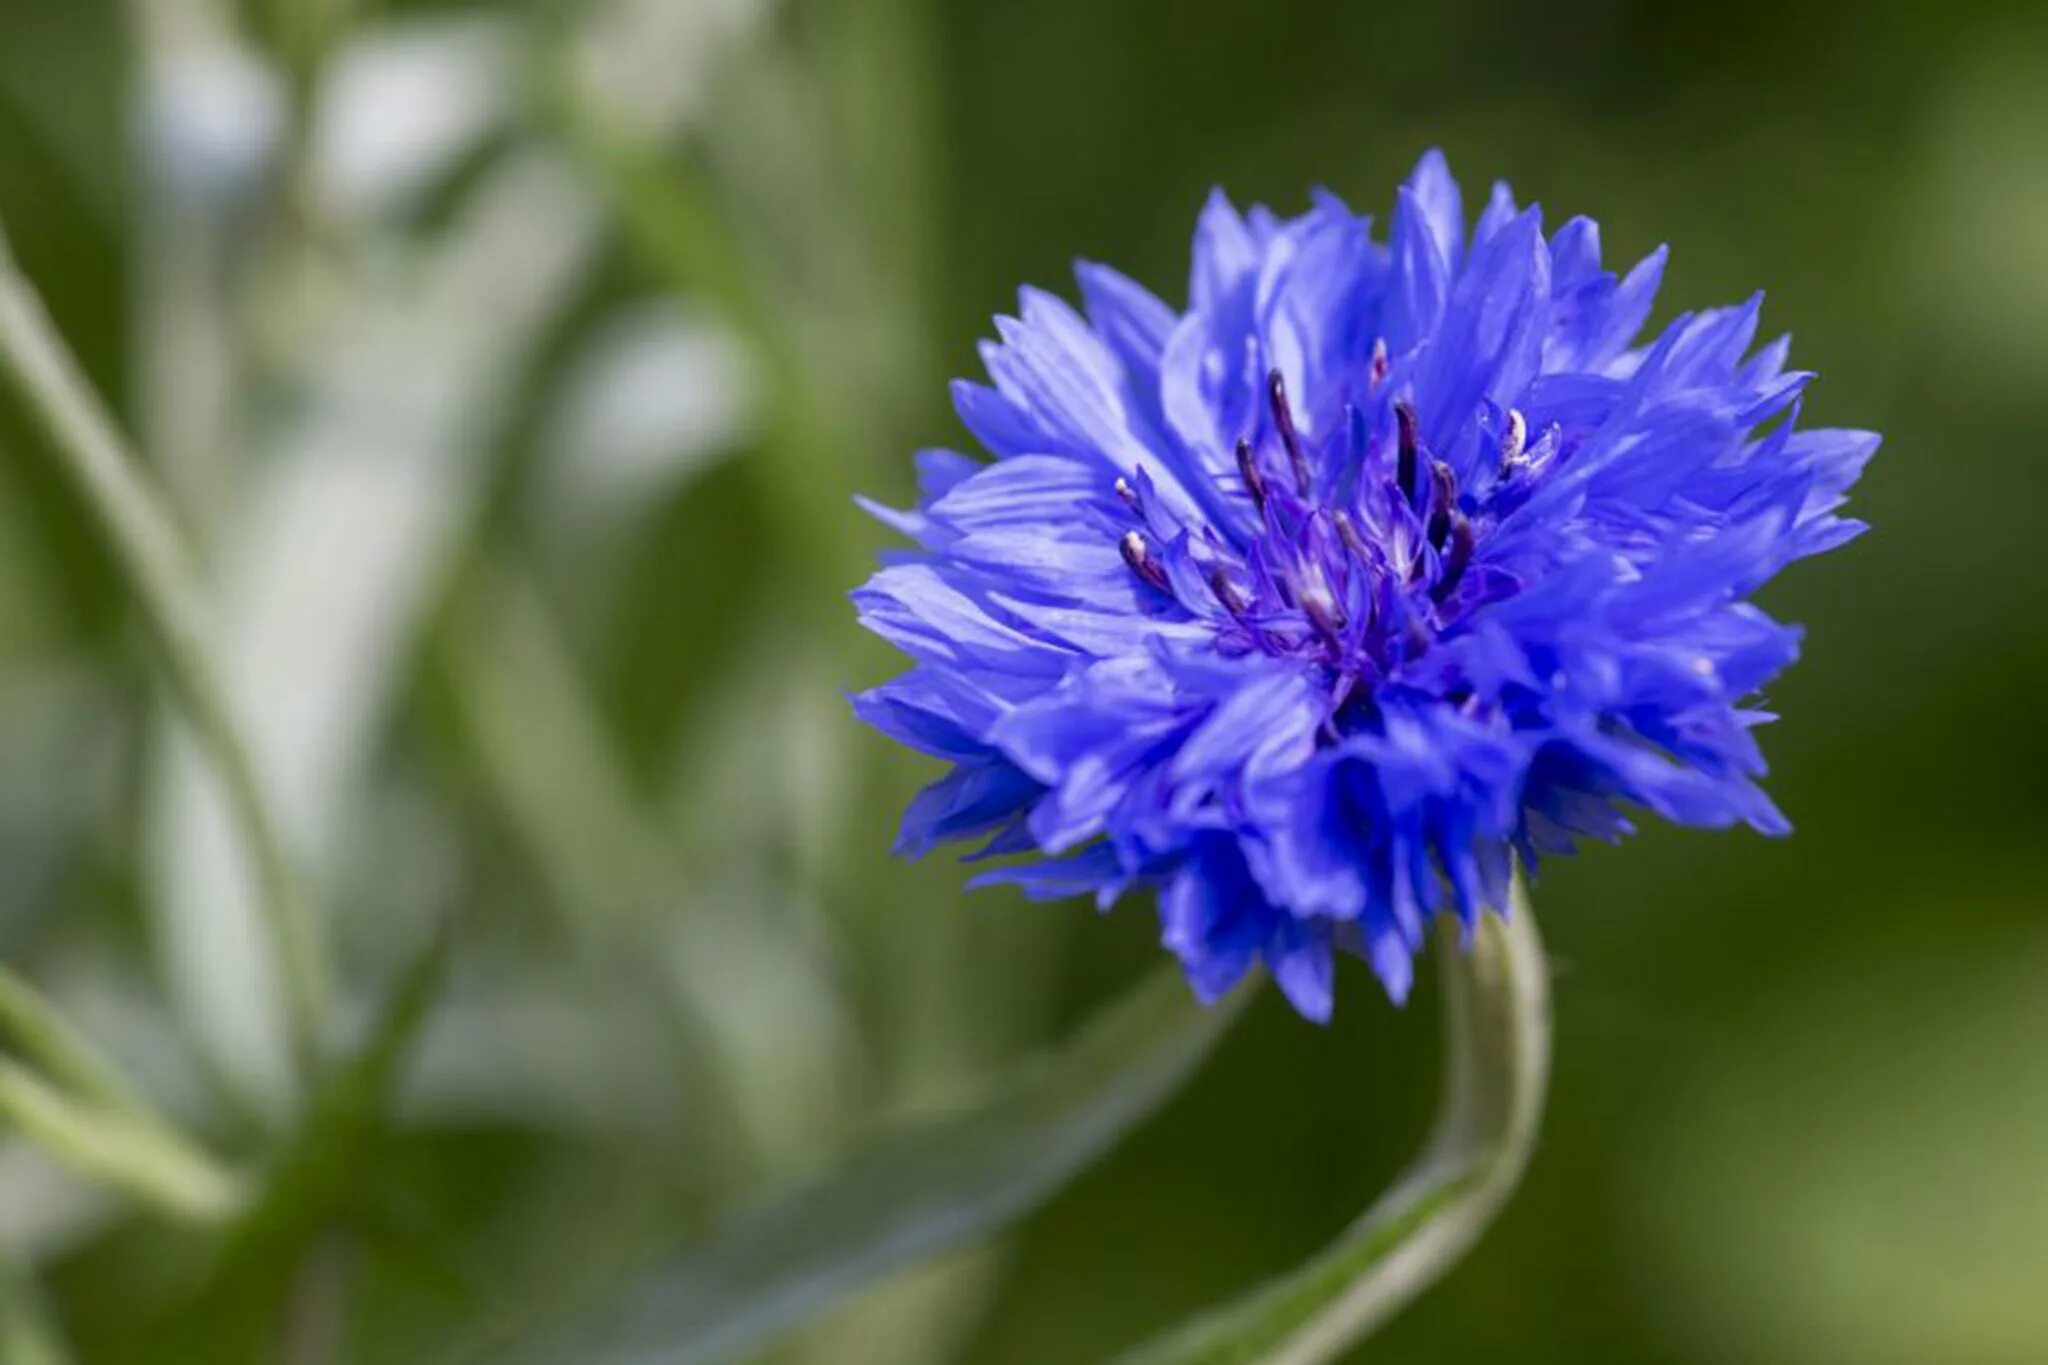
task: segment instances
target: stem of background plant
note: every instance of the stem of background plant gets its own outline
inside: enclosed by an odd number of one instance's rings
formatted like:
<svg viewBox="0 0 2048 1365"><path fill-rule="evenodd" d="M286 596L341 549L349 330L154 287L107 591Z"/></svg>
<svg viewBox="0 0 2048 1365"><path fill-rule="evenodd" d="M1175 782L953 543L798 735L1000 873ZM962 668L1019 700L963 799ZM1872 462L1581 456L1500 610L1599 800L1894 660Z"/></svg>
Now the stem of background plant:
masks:
<svg viewBox="0 0 2048 1365"><path fill-rule="evenodd" d="M163 501L150 486L29 281L21 274L0 225L0 372L43 428L53 451L97 522L135 598L188 720L216 768L242 833L280 960L294 1055L307 1078L318 1071L328 993L325 960L309 903L212 660L191 553Z"/></svg>
<svg viewBox="0 0 2048 1365"><path fill-rule="evenodd" d="M248 1200L246 1182L163 1123L145 1115L81 1100L10 1060L0 1056L0 1121L86 1177L118 1190L167 1217L196 1224L219 1224L240 1211Z"/></svg>
<svg viewBox="0 0 2048 1365"><path fill-rule="evenodd" d="M84 1175L120 1189L176 1220L214 1223L239 1210L247 1193L241 1175L221 1165L155 1111L119 1068L27 981L0 967L0 1118ZM0 1365L13 1364L1 1353Z"/></svg>
<svg viewBox="0 0 2048 1365"><path fill-rule="evenodd" d="M0 965L0 1043L52 1081L105 1108L133 1115L145 1115L151 1111L125 1075L78 1030L29 981Z"/></svg>

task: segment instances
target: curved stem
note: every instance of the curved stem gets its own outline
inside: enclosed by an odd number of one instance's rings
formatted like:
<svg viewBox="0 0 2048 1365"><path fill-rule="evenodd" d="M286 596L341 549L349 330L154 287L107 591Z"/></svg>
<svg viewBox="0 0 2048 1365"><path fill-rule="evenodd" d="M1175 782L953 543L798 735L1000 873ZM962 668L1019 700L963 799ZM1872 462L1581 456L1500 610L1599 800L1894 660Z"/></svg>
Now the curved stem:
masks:
<svg viewBox="0 0 2048 1365"><path fill-rule="evenodd" d="M1125 1365L1309 1365L1331 1359L1378 1328L1445 1274L1475 1242L1509 1198L1528 1163L1540 1124L1549 1068L1551 1034L1547 965L1526 899L1518 885L1509 917L1485 916L1468 947L1459 946L1456 929L1447 924L1439 950L1446 1027L1444 1088L1435 1125L1421 1154L1388 1191L1330 1246L1301 1267L1125 1358Z"/></svg>
<svg viewBox="0 0 2048 1365"><path fill-rule="evenodd" d="M241 1208L246 1192L241 1175L220 1164L155 1111L120 1069L26 980L0 966L0 1118L84 1175L125 1191L145 1203L178 1219L202 1223L219 1221ZM1 1353L0 1365L11 1365Z"/></svg>
<svg viewBox="0 0 2048 1365"><path fill-rule="evenodd" d="M26 979L0 964L0 1041L24 1060L35 1064L50 1080L103 1107L131 1114L145 1114L148 1108L127 1076Z"/></svg>
<svg viewBox="0 0 2048 1365"><path fill-rule="evenodd" d="M316 1068L327 995L325 966L310 909L252 757L212 661L190 551L159 496L153 491L29 281L20 273L0 227L0 372L41 427L114 554L156 644L188 720L213 761L243 833L281 963L295 1055L307 1072Z"/></svg>

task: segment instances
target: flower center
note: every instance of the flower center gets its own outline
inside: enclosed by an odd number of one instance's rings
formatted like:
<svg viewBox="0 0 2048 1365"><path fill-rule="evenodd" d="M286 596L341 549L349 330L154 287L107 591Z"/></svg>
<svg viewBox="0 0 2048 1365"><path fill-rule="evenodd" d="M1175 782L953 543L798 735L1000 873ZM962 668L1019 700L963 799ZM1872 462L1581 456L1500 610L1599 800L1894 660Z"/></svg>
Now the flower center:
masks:
<svg viewBox="0 0 2048 1365"><path fill-rule="evenodd" d="M1384 346L1377 346L1369 369L1367 407L1379 414L1382 429L1391 406L1393 432L1372 436L1360 411L1347 406L1337 431L1314 440L1302 430L1279 370L1267 375L1265 420L1235 444L1236 480L1218 479L1216 491L1238 525L1181 527L1163 514L1144 474L1117 481L1117 493L1138 524L1121 534L1122 559L1141 581L1215 627L1217 648L1228 656L1256 652L1315 661L1331 670L1333 690L1348 696L1394 677L1480 604L1506 595L1519 585L1502 572L1474 568L1474 554L1485 532L1525 496L1534 473L1554 460L1559 440L1554 426L1532 451L1526 421L1514 408L1489 415L1498 457L1464 487L1450 464L1430 454L1413 404L1381 396L1388 368Z"/></svg>

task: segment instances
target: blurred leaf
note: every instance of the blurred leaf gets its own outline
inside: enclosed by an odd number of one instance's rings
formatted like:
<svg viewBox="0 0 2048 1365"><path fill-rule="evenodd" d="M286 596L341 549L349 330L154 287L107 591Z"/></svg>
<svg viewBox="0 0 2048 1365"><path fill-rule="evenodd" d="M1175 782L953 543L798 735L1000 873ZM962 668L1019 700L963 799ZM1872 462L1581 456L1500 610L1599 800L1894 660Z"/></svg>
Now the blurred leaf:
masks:
<svg viewBox="0 0 2048 1365"><path fill-rule="evenodd" d="M130 1206L108 1186L87 1179L32 1142L17 1136L0 1143L0 1245L26 1259L41 1259L84 1244L113 1225L128 1220Z"/></svg>
<svg viewBox="0 0 2048 1365"><path fill-rule="evenodd" d="M191 547L153 482L136 460L33 287L15 263L0 229L0 372L41 426L49 446L122 568L128 588L158 648L173 691L224 792L223 809L241 839L277 960L287 1006L285 1026L302 1069L311 1072L318 1052L328 988L322 942L238 713L224 687Z"/></svg>
<svg viewBox="0 0 2048 1365"><path fill-rule="evenodd" d="M748 44L779 7L775 0L576 0L576 27L563 43L565 73L582 97L598 102L606 114L638 133L658 137L695 122L712 98L717 80L728 70L734 48Z"/></svg>
<svg viewBox="0 0 2048 1365"><path fill-rule="evenodd" d="M328 314L294 334L290 352L303 377L221 532L214 603L222 620L224 681L246 722L252 757L287 834L315 873L327 872L428 605L476 516L500 428L540 341L581 285L595 248L598 223L567 173L543 156L512 155L474 186L446 232L399 254L397 265L352 273ZM219 1067L255 1099L283 1108L268 969L256 936L257 890L235 857L221 792L190 748L166 746L149 794L151 904L174 997Z"/></svg>
<svg viewBox="0 0 2048 1365"><path fill-rule="evenodd" d="M943 384L932 353L932 311L950 248L946 200L949 121L943 108L944 30L935 0L873 0L856 6L829 2L809 7L817 28L812 43L827 89L834 136L824 153L833 159L850 205L832 234L855 239L847 285L856 290L853 348L875 370L876 380L922 415ZM870 337L879 329L881 345Z"/></svg>
<svg viewBox="0 0 2048 1365"><path fill-rule="evenodd" d="M286 141L288 109L280 72L259 53L239 42L231 23L205 0L138 0L133 6L140 70L133 136L142 171L138 250L146 255L156 250L155 235L164 228L225 230L259 202Z"/></svg>
<svg viewBox="0 0 2048 1365"><path fill-rule="evenodd" d="M960 1353L985 1319L991 1299L1002 1290L1012 1257L1009 1243L998 1241L957 1249L927 1259L803 1325L762 1357L763 1365L847 1365L848 1341L860 1342L860 1351L867 1361L935 1365L962 1359Z"/></svg>
<svg viewBox="0 0 2048 1365"><path fill-rule="evenodd" d="M530 508L541 532L571 541L577 561L603 549L622 532L637 530L638 514L718 460L729 455L755 422L752 379L743 356L724 332L667 297L634 304L610 316L565 366L560 397L550 414L541 453L544 462Z"/></svg>
<svg viewBox="0 0 2048 1365"><path fill-rule="evenodd" d="M1519 896L1508 919L1487 915L1467 948L1456 941L1459 931L1446 920L1437 951L1444 987L1446 1075L1436 1124L1422 1153L1390 1190L1326 1249L1299 1268L1125 1358L1128 1365L1307 1365L1333 1358L1371 1333L1441 1277L1483 1233L1518 1183L1534 1145L1547 1085L1550 1045L1548 967L1526 902Z"/></svg>
<svg viewBox="0 0 2048 1365"><path fill-rule="evenodd" d="M111 1186L176 1219L210 1224L230 1215L241 1205L245 1192L240 1180L164 1125L135 1111L100 1100L70 1094L19 1063L0 1057L0 1121L11 1125L59 1160L85 1176Z"/></svg>
<svg viewBox="0 0 2048 1365"><path fill-rule="evenodd" d="M147 1111L132 1085L107 1058L24 979L0 965L0 1036L12 1044L12 1049L37 1063L49 1078L80 1093L82 1097L109 1108L136 1116Z"/></svg>
<svg viewBox="0 0 2048 1365"><path fill-rule="evenodd" d="M101 228L110 229L119 219L123 194L125 111L121 6L101 0L13 0L0 9L0 102L16 110L57 160Z"/></svg>
<svg viewBox="0 0 2048 1365"><path fill-rule="evenodd" d="M270 264L267 195L284 173L288 111L281 72L235 36L231 19L206 0L136 0L133 8L138 77L134 140L138 172L130 212L134 284L128 297L131 344L122 386L133 393L135 439L204 541L218 518L231 509L244 451L242 399L251 367L244 324L250 283Z"/></svg>
<svg viewBox="0 0 2048 1365"><path fill-rule="evenodd" d="M19 1064L0 1058L0 1120L17 1127L25 1136L78 1172L119 1189L171 1217L210 1223L230 1213L241 1201L242 1190L237 1179L158 1124L65 1093Z"/></svg>
<svg viewBox="0 0 2048 1365"><path fill-rule="evenodd" d="M658 1361L676 1365L721 1359L764 1345L838 1298L923 1258L989 1234L1035 1206L1163 1103L1193 1071L1251 993L1249 986L1212 1009L1196 1005L1178 971L1165 968L1109 1007L1062 1049L1022 1065L970 1109L906 1129L849 1160L845 1165L736 1220L709 1242L644 1275L602 1309L542 1335L541 1344L513 1356L521 1361L608 1365Z"/></svg>
<svg viewBox="0 0 2048 1365"><path fill-rule="evenodd" d="M0 1365L68 1365L71 1357L40 1302L40 1296L25 1271L4 1253L0 1253Z"/></svg>
<svg viewBox="0 0 2048 1365"><path fill-rule="evenodd" d="M402 215L511 117L519 95L517 33L507 16L470 13L451 16L422 16L363 29L339 48L320 78L309 151L313 173L336 210L350 220Z"/></svg>
<svg viewBox="0 0 2048 1365"><path fill-rule="evenodd" d="M580 932L592 933L666 900L680 883L667 842L640 801L549 608L522 570L489 562L477 569L451 616L441 656L460 705L453 717L490 801L518 836L551 890L551 899Z"/></svg>
<svg viewBox="0 0 2048 1365"><path fill-rule="evenodd" d="M817 581L839 585L851 579L861 559L857 524L845 514L846 490L834 473L849 445L794 317L781 307L743 225L702 174L579 93L565 80L552 93L556 128L612 208L632 246L653 270L684 296L703 301L748 349L766 390L763 406L770 423L754 468L768 481L779 512L775 527L787 539L790 565L810 567Z"/></svg>
<svg viewBox="0 0 2048 1365"><path fill-rule="evenodd" d="M252 1359L277 1330L280 1314L298 1286L312 1252L355 1200L390 1119L398 1079L445 978L453 938L445 925L392 988L351 1059L329 1076L315 1095L294 1136L273 1165L242 1218L231 1226L198 1290L175 1307L168 1321L145 1328L161 1359L239 1361Z"/></svg>
<svg viewBox="0 0 2048 1365"><path fill-rule="evenodd" d="M604 1015L616 1027L650 967L658 976L667 1028L658 1040L629 1029L618 1037L613 1075L569 1088L562 1097L591 1092L591 1082L630 1087L651 1042L668 1061L660 1089L614 1111L627 1127L639 1113L687 1094L700 1113L710 1112L746 1168L799 1145L812 1152L834 1127L847 1081L861 1076L858 1033L833 963L790 909L793 893L764 873L763 838L745 825L726 825L702 867L690 864L665 813L641 799L624 767L620 745L597 708L546 604L520 569L487 561L461 598L445 643L445 667L464 704L453 718L492 803L515 833L572 931L584 965L625 954L631 962L615 962L599 977L610 996ZM708 764L699 763L696 776L730 808L749 808L737 795L762 787L761 731L791 724L786 706L729 725L747 742L755 765L723 788ZM783 701L779 677L754 677L747 690L755 701ZM486 1055L477 1064L501 1070L537 1059ZM574 969L555 971L558 987L574 980ZM547 1107L528 1116L545 1122Z"/></svg>
<svg viewBox="0 0 2048 1365"><path fill-rule="evenodd" d="M79 659L60 659L45 665L16 664L0 674L0 867L0 945L23 943L35 924L61 916L61 891L83 872L119 821L137 730L118 690ZM12 565L0 565L0 576L12 572Z"/></svg>
<svg viewBox="0 0 2048 1365"><path fill-rule="evenodd" d="M87 373L109 392L122 372L129 277L122 233L125 92L116 7L97 0L16 0L0 7L0 212L7 220L12 247L37 281ZM0 401L0 441L7 464L4 493L13 505L0 532L33 555L8 554L7 573L18 572L24 558L36 561L28 589L43 594L39 605L72 641L102 642L129 618L116 572L93 526L52 463L41 458L28 411Z"/></svg>

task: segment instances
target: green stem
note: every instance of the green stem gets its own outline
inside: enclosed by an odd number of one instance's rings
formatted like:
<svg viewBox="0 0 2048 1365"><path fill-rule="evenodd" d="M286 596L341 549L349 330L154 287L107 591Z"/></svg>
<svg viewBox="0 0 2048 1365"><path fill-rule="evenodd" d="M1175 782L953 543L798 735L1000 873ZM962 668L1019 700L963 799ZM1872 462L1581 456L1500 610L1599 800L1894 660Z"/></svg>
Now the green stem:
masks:
<svg viewBox="0 0 2048 1365"><path fill-rule="evenodd" d="M1473 1245L1507 1201L1529 1161L1539 1128L1549 1070L1550 1024L1547 965L1529 908L1518 887L1514 911L1506 920L1488 915L1466 948L1448 926L1439 947L1446 1028L1444 1089L1434 1129L1423 1151L1391 1189L1317 1257L1265 1286L1126 1358L1123 1365L1301 1365L1327 1361L1368 1336L1448 1272Z"/></svg>
<svg viewBox="0 0 2048 1365"><path fill-rule="evenodd" d="M149 1108L117 1066L59 1012L29 981L0 965L0 1034L22 1058L34 1064L50 1079L101 1105L129 1114L146 1114Z"/></svg>
<svg viewBox="0 0 2048 1365"><path fill-rule="evenodd" d="M218 1223L239 1210L247 1196L241 1178L222 1167L163 1124L140 1115L79 1101L15 1062L0 1057L0 1118L52 1155L88 1177L121 1190L172 1218L197 1223Z"/></svg>
<svg viewBox="0 0 2048 1365"><path fill-rule="evenodd" d="M177 527L54 326L39 296L16 264L0 226L0 372L36 420L101 530L136 599L187 718L222 778L230 807L241 828L281 964L294 1053L307 1075L317 1069L327 998L326 969L311 911L253 760L212 660L192 555Z"/></svg>
<svg viewBox="0 0 2048 1365"><path fill-rule="evenodd" d="M217 1163L158 1115L119 1068L26 981L0 966L0 1039L16 1057L0 1052L0 1116L59 1159L92 1178L123 1189L158 1210L185 1221L214 1222L237 1209L243 1197L240 1177Z"/></svg>

